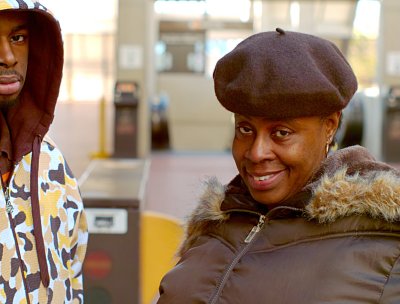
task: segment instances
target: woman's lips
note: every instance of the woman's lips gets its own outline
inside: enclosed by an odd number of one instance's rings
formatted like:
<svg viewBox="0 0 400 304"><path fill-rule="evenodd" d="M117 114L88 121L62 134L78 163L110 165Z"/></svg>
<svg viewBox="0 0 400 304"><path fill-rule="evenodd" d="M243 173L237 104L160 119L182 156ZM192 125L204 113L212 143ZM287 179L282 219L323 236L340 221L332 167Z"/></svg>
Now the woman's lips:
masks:
<svg viewBox="0 0 400 304"><path fill-rule="evenodd" d="M247 173L247 176L248 184L252 189L260 191L264 191L269 190L276 186L281 180L284 176L285 172L285 170L281 170L281 171L259 174L253 174Z"/></svg>
<svg viewBox="0 0 400 304"><path fill-rule="evenodd" d="M16 93L20 90L21 82L19 78L15 76L11 77L7 76L0 76L0 95L11 95Z"/></svg>

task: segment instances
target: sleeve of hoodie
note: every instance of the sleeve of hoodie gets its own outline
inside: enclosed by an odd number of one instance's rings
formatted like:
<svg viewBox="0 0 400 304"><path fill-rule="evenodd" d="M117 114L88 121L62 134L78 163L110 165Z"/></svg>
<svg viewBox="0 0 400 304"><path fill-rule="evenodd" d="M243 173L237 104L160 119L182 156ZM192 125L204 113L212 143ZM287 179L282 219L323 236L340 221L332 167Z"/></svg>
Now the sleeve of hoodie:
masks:
<svg viewBox="0 0 400 304"><path fill-rule="evenodd" d="M400 256L397 256L397 258L392 269L391 270L381 296L379 303L392 304L400 303Z"/></svg>
<svg viewBox="0 0 400 304"><path fill-rule="evenodd" d="M74 298L83 298L83 284L82 271L84 259L86 254L88 238L88 228L86 216L83 206L82 199L78 187L77 179L73 178L69 181L72 183L67 183L67 196L72 198L77 207L71 215L73 217L68 220L73 222L73 226L71 226L70 235L71 261L70 275Z"/></svg>
<svg viewBox="0 0 400 304"><path fill-rule="evenodd" d="M72 272L72 285L74 296L74 298L80 298L83 293L83 287L82 270L83 262L85 257L87 246L88 236L86 216L84 210L80 210L79 214L77 215L75 228L73 232L72 239L72 252L73 252L71 268Z"/></svg>

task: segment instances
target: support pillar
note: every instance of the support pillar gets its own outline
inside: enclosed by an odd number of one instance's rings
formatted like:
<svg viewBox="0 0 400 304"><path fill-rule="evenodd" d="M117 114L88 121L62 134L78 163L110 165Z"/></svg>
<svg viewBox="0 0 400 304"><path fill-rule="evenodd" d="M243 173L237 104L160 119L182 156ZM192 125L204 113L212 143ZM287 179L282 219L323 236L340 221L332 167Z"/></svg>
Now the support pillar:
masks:
<svg viewBox="0 0 400 304"><path fill-rule="evenodd" d="M379 106L380 114L374 118L379 120L379 129L376 134L377 140L377 145L379 146L378 155L383 161L387 161L384 154L385 146L400 145L400 134L397 130L400 126L400 113L391 116L390 123L387 111L386 99L389 89L395 86L400 87L400 29L399 25L400 13L400 1L396 0L381 0L380 33L378 43L379 48L378 55L378 66L377 79L380 90L380 98ZM391 144L387 144L388 140L390 140ZM400 155L397 160L400 162Z"/></svg>

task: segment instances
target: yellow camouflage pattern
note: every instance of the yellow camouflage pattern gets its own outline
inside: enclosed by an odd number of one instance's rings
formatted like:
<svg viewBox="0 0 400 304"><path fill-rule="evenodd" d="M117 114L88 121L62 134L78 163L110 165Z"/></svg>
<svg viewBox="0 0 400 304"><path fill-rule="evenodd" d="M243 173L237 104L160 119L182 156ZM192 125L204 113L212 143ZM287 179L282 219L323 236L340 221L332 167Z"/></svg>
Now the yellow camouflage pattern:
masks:
<svg viewBox="0 0 400 304"><path fill-rule="evenodd" d="M39 163L39 196L42 228L50 277L50 287L46 288L41 284L38 260L33 232L33 224L30 197L30 171L31 153L26 155L16 166L9 183L9 191L12 210L9 216L6 210L6 202L4 193L0 191L0 303L27 303L26 295L28 294L30 303L83 303L82 263L85 255L88 236L86 219L77 183L61 153L48 137L42 141ZM14 225L15 237L10 226ZM19 253L23 262L20 264Z"/></svg>

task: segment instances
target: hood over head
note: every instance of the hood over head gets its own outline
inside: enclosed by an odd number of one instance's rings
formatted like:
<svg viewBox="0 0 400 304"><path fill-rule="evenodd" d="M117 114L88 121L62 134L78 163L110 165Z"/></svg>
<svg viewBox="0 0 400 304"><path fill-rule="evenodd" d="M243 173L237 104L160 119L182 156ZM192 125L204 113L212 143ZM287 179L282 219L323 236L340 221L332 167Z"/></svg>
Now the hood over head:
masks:
<svg viewBox="0 0 400 304"><path fill-rule="evenodd" d="M63 42L59 23L45 7L36 1L28 0L0 0L0 12L5 11L18 13L23 12L28 13L28 35L29 47L27 72L24 85L20 95L19 101L5 112L0 112L1 126L1 139L9 159L14 163L20 161L24 155L32 152L30 179L30 191L35 243L40 271L41 282L45 287L49 287L49 272L47 264L46 250L43 237L38 192L38 175L41 140L47 132L53 119L62 76L63 60Z"/></svg>
<svg viewBox="0 0 400 304"><path fill-rule="evenodd" d="M58 22L46 8L38 2L29 0L0 0L0 12L5 10L19 12L29 12L29 51L28 68L24 87L22 91L20 100L15 106L11 107L5 117L10 133L13 154L12 159L14 162L18 161L26 154L32 151L32 147L35 137L43 138L47 132L53 119L61 81L62 77L63 59L63 42L60 27Z"/></svg>

